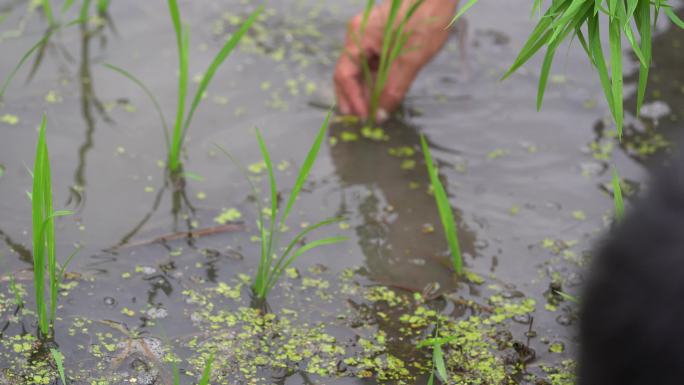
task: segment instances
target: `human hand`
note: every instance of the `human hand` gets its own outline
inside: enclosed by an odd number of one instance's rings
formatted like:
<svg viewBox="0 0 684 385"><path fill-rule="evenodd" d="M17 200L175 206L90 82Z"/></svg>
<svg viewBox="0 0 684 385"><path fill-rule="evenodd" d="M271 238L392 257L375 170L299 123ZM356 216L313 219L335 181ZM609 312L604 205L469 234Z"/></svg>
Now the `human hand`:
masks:
<svg viewBox="0 0 684 385"><path fill-rule="evenodd" d="M404 53L400 54L390 67L387 81L379 99L379 108L375 117L377 121L383 121L400 105L419 72L440 50L448 39L449 33L447 28L456 10L458 0L425 0L406 24L405 29L409 36ZM384 31L389 15L392 0L385 0L383 3L371 10L364 33L360 34L363 14L356 15L349 23L344 49L337 63L334 75L334 83L339 109L342 114L352 114L367 120L369 112L370 92L363 78L362 59L367 60L373 76L375 76L382 48ZM415 0L405 0L398 17L399 21Z"/></svg>

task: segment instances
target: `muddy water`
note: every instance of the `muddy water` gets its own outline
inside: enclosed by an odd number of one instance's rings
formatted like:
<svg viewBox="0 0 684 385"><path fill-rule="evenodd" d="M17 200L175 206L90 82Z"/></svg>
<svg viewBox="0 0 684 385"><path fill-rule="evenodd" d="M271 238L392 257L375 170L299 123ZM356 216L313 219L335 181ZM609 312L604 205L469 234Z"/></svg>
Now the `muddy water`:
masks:
<svg viewBox="0 0 684 385"><path fill-rule="evenodd" d="M174 38L163 1L122 1L112 3L109 20L101 30L95 25L71 27L54 36L31 82L25 83L29 68L21 69L0 108L0 164L0 267L3 276L13 271L30 290L30 241L29 173L40 115L47 113L56 206L76 210L76 215L58 220L58 252L64 257L77 245L82 248L71 266L80 284L63 296L56 339L65 354L96 367L89 346L95 333L119 333L110 320L127 326L192 357L194 349L185 342L199 333L191 321L187 290L239 280L238 274L253 274L257 263L254 197L240 170L218 151L218 143L244 163L258 166L260 158L252 127L259 126L276 162L281 191L286 193L326 112L321 106L333 102L329 79L348 18L362 7L359 1L282 1L273 3L250 37L218 73L192 125L184 154L187 177L184 185L172 185L164 179L165 148L161 125L151 103L135 85L102 65L107 62L124 68L144 81L157 96L168 117L174 112L177 63ZM498 79L533 25L526 0L479 3L445 49L420 76L406 102L403 115L384 125L383 140L365 139L356 126L337 118L289 224L292 228L341 214L345 223L321 233L349 235L350 241L312 253L295 263L301 273L320 274L331 282L332 295L283 289L268 302L276 312L298 305L306 322L328 322L343 313L353 295L340 288L339 274L353 270L353 280L365 287L386 286L404 293L425 293L429 299L448 292L452 297L487 303L490 294L536 299L536 311L507 326L514 339L526 341L528 328L537 333L528 343L537 353L529 368L534 372L572 357L576 306L547 299L550 285L576 295L591 248L610 221L612 202L606 187L613 163L635 191L646 174L644 164L667 145L654 131L656 126L674 130L678 117L668 112L657 119L628 117L628 145L617 146L596 76L577 45L560 49L542 111L534 112L538 59L502 83ZM191 27L191 75L200 75L238 18L254 7L232 1L182 2L184 16ZM433 198L426 193L427 177L419 150L419 134L427 136L459 221L459 235L468 270L486 279L481 285L454 279ZM663 23L656 47L656 66L648 104L657 116L663 100L675 112L681 101L680 57L673 57L682 35ZM0 73L4 78L46 27L38 11L28 11L24 3L8 2L2 9L8 16L2 23ZM24 321L7 317L5 337L33 330L30 316ZM232 226L217 228L216 218L228 208L241 213ZM355 333L336 325L331 333L341 338L355 339ZM303 371L287 379L288 384L311 383ZM412 359L405 345L390 346L390 353ZM140 338L113 336L134 351ZM177 233L198 230L203 237L190 241ZM129 359L117 345L110 361ZM554 341L567 345L564 353L550 353ZM105 377L129 362L100 370ZM324 383L368 382L346 378ZM237 295L248 305L247 288Z"/></svg>

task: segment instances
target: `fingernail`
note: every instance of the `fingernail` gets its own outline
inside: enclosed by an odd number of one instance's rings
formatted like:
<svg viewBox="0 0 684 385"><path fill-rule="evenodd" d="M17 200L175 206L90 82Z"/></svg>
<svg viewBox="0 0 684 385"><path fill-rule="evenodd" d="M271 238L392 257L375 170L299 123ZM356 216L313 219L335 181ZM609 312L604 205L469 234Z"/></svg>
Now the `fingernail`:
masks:
<svg viewBox="0 0 684 385"><path fill-rule="evenodd" d="M389 115L387 111L381 108L376 112L376 121L380 123L382 123L388 119Z"/></svg>

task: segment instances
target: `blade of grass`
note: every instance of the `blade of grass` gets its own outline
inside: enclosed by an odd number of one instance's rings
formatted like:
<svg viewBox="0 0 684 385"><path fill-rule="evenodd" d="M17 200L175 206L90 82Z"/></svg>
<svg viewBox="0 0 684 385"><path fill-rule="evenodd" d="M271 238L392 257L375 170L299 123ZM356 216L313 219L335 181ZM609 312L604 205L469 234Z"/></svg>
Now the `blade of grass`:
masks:
<svg viewBox="0 0 684 385"><path fill-rule="evenodd" d="M266 287L273 287L280 276L277 271L284 271L284 265L288 259L288 257L292 251L304 238L307 235L315 230L323 227L344 220L340 217L328 219L308 227L297 235L288 245L285 250L278 259L275 265L270 269L270 273Z"/></svg>
<svg viewBox="0 0 684 385"><path fill-rule="evenodd" d="M98 0L97 5L97 10L99 15L102 15L107 13L111 1L109 0Z"/></svg>
<svg viewBox="0 0 684 385"><path fill-rule="evenodd" d="M42 335L47 337L49 330L45 300L45 295L44 282L46 243L43 228L46 217L51 209L45 199L51 195L46 194L44 190L49 189L49 175L46 180L45 173L49 171L44 170L49 166L45 134L46 126L46 117L43 115L39 132L35 158L33 175L32 210L33 234L34 279L34 286L36 302L36 313L38 318L39 328Z"/></svg>
<svg viewBox="0 0 684 385"><path fill-rule="evenodd" d="M42 0L42 5L43 11L50 27L52 27L55 25L55 21L50 2L50 0Z"/></svg>
<svg viewBox="0 0 684 385"><path fill-rule="evenodd" d="M465 12L466 12L479 1L477 0L469 0L457 13L452 20L449 25L450 28Z"/></svg>
<svg viewBox="0 0 684 385"><path fill-rule="evenodd" d="M179 368L174 358L171 364L172 366L172 375L173 385L180 385L180 379Z"/></svg>
<svg viewBox="0 0 684 385"><path fill-rule="evenodd" d="M433 358L434 364L437 370L438 375L443 383L448 383L448 377L444 360L442 349L440 345L433 345Z"/></svg>
<svg viewBox="0 0 684 385"><path fill-rule="evenodd" d="M198 385L209 385L211 374L211 370L215 355L215 352L211 351L210 355L205 364L203 374L201 378L198 383Z"/></svg>
<svg viewBox="0 0 684 385"><path fill-rule="evenodd" d="M261 242L261 251L258 269L253 286L254 292L261 293L267 282L264 269L267 261L265 259L267 254L265 249L266 245L265 241L266 237L265 224L264 226L265 219L261 202L260 195L251 179L246 167L236 158L231 155L226 149L217 144L214 145L227 156L239 169L250 186L252 193L255 198L255 203L257 207L258 223L258 227L260 232Z"/></svg>
<svg viewBox="0 0 684 385"><path fill-rule="evenodd" d="M614 116L619 140L622 138L623 114L623 84L622 61L622 30L620 27L620 21L616 16L609 21L609 39L611 55L611 66L612 74L611 79L614 110Z"/></svg>
<svg viewBox="0 0 684 385"><path fill-rule="evenodd" d="M349 239L348 237L340 236L335 236L316 240L306 244L295 251L287 260L281 267L278 271L272 272L274 279L270 281L272 281L272 286L269 287L269 291L274 286L278 279L287 268L298 258L305 253L311 250L322 246L334 244L343 242Z"/></svg>
<svg viewBox="0 0 684 385"><path fill-rule="evenodd" d="M671 7L663 7L664 9L665 14L669 17L672 22L680 28L684 29L684 21L681 20L676 14Z"/></svg>
<svg viewBox="0 0 684 385"><path fill-rule="evenodd" d="M334 107L332 107L329 111L305 159L305 160L300 169L295 183L290 193L290 196L283 210L280 221L280 225L284 224L301 190L318 155L319 151L327 130Z"/></svg>
<svg viewBox="0 0 684 385"><path fill-rule="evenodd" d="M273 247L274 247L273 242L275 234L279 229L276 229L278 210L278 197L277 186L274 174L273 166L270 157L269 153L262 136L257 127L256 133L261 153L266 166L269 179L271 204L270 223L266 243L266 247L265 249L267 254L265 259L266 261L267 269L270 269L274 252Z"/></svg>
<svg viewBox="0 0 684 385"><path fill-rule="evenodd" d="M603 90L612 115L615 116L615 108L612 88L603 52L599 27L599 19L598 15L589 18L588 25L588 31L590 47Z"/></svg>
<svg viewBox="0 0 684 385"><path fill-rule="evenodd" d="M62 13L66 12L67 11L73 6L74 2L74 0L66 0L63 5L62 8Z"/></svg>
<svg viewBox="0 0 684 385"><path fill-rule="evenodd" d="M157 99L154 95L144 83L136 77L130 73L123 69L114 65L107 63L102 64L107 68L108 68L120 74L128 79L141 88L148 97L153 104L153 106L157 113L162 124L164 131L164 136L167 149L169 148L169 127L166 121L165 116L159 103Z"/></svg>
<svg viewBox="0 0 684 385"><path fill-rule="evenodd" d="M234 49L249 30L260 15L264 9L263 5L257 8L245 21L224 45L217 55L214 58L203 76L197 89L184 124L183 133L184 137L191 122L196 109L200 103L206 89L210 83L218 69Z"/></svg>
<svg viewBox="0 0 684 385"><path fill-rule="evenodd" d="M636 12L638 28L641 39L641 50L646 60L646 63L641 63L640 67L638 88L637 95L637 101L636 114L639 115L645 98L645 93L648 80L650 66L652 58L652 51L651 20L650 4L649 0L640 0Z"/></svg>
<svg viewBox="0 0 684 385"><path fill-rule="evenodd" d="M185 104L187 92L188 76L188 64L189 32L188 27L182 25L178 4L176 0L167 0L176 37L179 66L178 93L178 98L176 116L171 142L171 148L169 148L169 156L168 163L170 171L175 171L179 169L180 165L180 148L182 144L183 121L185 112Z"/></svg>
<svg viewBox="0 0 684 385"><path fill-rule="evenodd" d="M435 198L437 204L440 217L452 256L454 269L458 275L463 272L463 263L457 233L457 228L451 207L445 190L439 178L438 172L434 165L425 137L421 135L421 143L431 184L433 186Z"/></svg>
<svg viewBox="0 0 684 385"><path fill-rule="evenodd" d="M67 385L67 383L65 378L64 367L64 357L60 351L54 348L51 348L50 351L53 358L57 367L59 375L63 385Z"/></svg>

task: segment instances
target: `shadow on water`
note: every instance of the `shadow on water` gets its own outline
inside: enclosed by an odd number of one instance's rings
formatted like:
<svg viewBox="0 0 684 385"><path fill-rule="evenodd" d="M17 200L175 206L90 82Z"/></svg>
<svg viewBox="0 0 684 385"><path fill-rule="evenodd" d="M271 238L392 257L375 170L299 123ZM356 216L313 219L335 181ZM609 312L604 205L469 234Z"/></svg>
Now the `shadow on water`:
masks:
<svg viewBox="0 0 684 385"><path fill-rule="evenodd" d="M96 122L94 112L97 112L102 120L109 123L113 122L107 113L103 104L97 96L94 87L94 81L91 71L91 60L90 56L92 39L99 36L101 39L101 45L106 45L106 37L104 33L104 25L99 25L90 30L87 23L80 24L81 46L80 65L78 78L80 82L81 100L81 111L86 127L84 142L79 146L78 153L78 164L74 176L74 188L78 190L82 189L87 185L86 180L85 173L87 161L87 154L94 146L93 138L96 127Z"/></svg>
<svg viewBox="0 0 684 385"><path fill-rule="evenodd" d="M340 139L330 150L335 172L339 178L342 197L338 215L358 211L361 218L354 228L359 240L359 245L366 259L366 265L362 273L372 280L383 284L420 292L429 285L445 291L453 290L457 285L451 266L451 258L446 254L447 247L434 197L428 193L429 178L420 150L420 138L417 128L398 120L393 120L386 125L387 140L375 141L365 139L355 140L344 140L353 130L342 124L333 124L330 135ZM476 233L463 222L461 211L456 207L455 212L462 251L465 256L475 256ZM407 283L406 277L413 277Z"/></svg>
<svg viewBox="0 0 684 385"><path fill-rule="evenodd" d="M156 212L158 211L167 190L171 189L171 213L173 220L172 230L174 233L180 231L179 223L182 221L188 234L191 234L193 228L192 223L195 216L196 210L190 201L186 192L186 181L182 174L182 169L179 176L167 175L163 184L156 195L151 208L133 228L123 236L119 242L108 250L113 251L130 243L135 236L140 232ZM185 238L189 246L193 245L193 239L191 235Z"/></svg>

